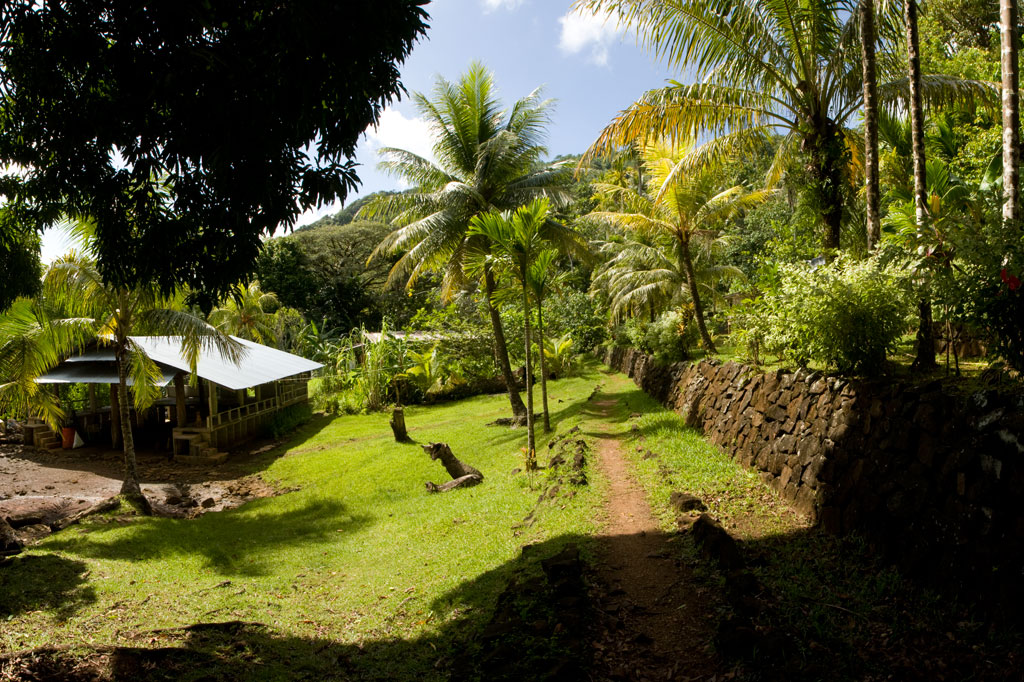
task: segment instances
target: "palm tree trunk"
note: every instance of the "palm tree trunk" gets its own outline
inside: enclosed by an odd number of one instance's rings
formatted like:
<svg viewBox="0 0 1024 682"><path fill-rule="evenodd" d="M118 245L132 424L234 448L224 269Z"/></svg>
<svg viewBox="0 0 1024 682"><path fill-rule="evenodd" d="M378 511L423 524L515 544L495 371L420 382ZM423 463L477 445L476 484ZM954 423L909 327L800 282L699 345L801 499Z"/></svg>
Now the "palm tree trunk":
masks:
<svg viewBox="0 0 1024 682"><path fill-rule="evenodd" d="M523 301L525 345L526 357L525 380L527 396L527 409L526 422L528 435L527 456L528 468L534 468L536 452L534 427L532 370L531 353L531 329L527 288L525 281L526 275L523 271Z"/></svg>
<svg viewBox="0 0 1024 682"><path fill-rule="evenodd" d="M545 433L550 432L551 428L550 423L547 392L546 385L546 363L544 353L544 333L542 313L542 302L539 294L537 298L538 316L538 343L542 391L542 396L544 427Z"/></svg>
<svg viewBox="0 0 1024 682"><path fill-rule="evenodd" d="M489 267L485 267L484 278L486 299L494 336L494 350L495 360L507 388L514 420L523 422L529 413L519 394L509 360L507 345L503 330L500 314L493 304L492 299L495 288L495 280Z"/></svg>
<svg viewBox="0 0 1024 682"><path fill-rule="evenodd" d="M1002 77L1003 169L1003 202L1002 214L1004 226L1016 226L1020 218L1019 174L1020 152L1019 82L1018 31L1018 15L1017 0L1000 0L1001 67Z"/></svg>
<svg viewBox="0 0 1024 682"><path fill-rule="evenodd" d="M119 414L122 431L122 436L124 459L124 478L120 492L134 504L140 505L142 511L146 513L152 513L149 504L141 490L138 475L131 420L127 385L128 371L127 347L123 343L118 345L116 355L118 371L118 392Z"/></svg>
<svg viewBox="0 0 1024 682"><path fill-rule="evenodd" d="M908 56L908 75L910 98L911 129L914 179L914 197L916 221L919 239L924 237L928 217L927 202L926 167L923 105L922 101L920 59L916 0L904 0L904 16ZM916 357L913 366L919 369L929 369L937 366L935 348L930 295L925 292L919 301L919 327L917 335L918 345Z"/></svg>
<svg viewBox="0 0 1024 682"><path fill-rule="evenodd" d="M694 312L703 347L707 353L712 354L717 353L705 323L702 306L699 295L695 274L689 249L688 239L680 240L680 252L689 291L694 308Z"/></svg>
<svg viewBox="0 0 1024 682"><path fill-rule="evenodd" d="M878 125L875 32L874 0L861 0L858 8L861 26L862 62L865 131L866 235L868 251L873 251L877 246L880 239L880 190L878 156Z"/></svg>

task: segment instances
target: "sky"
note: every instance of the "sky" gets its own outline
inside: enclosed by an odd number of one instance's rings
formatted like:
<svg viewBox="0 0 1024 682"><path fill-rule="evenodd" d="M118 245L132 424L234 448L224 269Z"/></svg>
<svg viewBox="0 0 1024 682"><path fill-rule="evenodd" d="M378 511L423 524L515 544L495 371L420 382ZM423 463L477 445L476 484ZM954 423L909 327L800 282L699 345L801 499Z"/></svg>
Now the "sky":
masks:
<svg viewBox="0 0 1024 682"><path fill-rule="evenodd" d="M556 99L547 144L551 156L584 152L611 118L647 90L664 85L667 79L677 77L637 45L635 36L598 17L571 13L571 0L434 0L425 7L430 16L428 35L417 43L401 70L402 82L408 92L430 93L438 76L454 82L477 59L493 72L501 99L508 104L542 86L544 97ZM377 127L367 130L357 151L358 174L362 182L359 191L349 196L347 202L376 191L407 188L398 180L377 171L377 150L384 146L402 148L429 157L431 145L428 129L408 96L386 108ZM68 240L58 232L51 231L43 235L43 262L48 263L68 249ZM339 203L308 211L298 220L297 227L342 209Z"/></svg>

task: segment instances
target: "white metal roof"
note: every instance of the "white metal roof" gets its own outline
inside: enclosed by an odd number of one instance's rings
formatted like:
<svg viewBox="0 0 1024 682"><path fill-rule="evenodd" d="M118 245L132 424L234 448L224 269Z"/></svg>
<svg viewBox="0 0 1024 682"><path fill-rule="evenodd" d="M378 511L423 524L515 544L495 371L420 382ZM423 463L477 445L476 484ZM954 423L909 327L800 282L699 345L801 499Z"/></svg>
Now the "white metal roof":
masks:
<svg viewBox="0 0 1024 682"><path fill-rule="evenodd" d="M76 383L95 384L116 384L119 380L116 367L112 361L107 362L83 361L79 358L75 358L75 362L63 363L37 379L37 383L46 384L72 384ZM171 368L160 366L161 379L155 384L162 387L170 383L178 372L176 368ZM133 380L129 377L127 382L129 386L133 384Z"/></svg>
<svg viewBox="0 0 1024 682"><path fill-rule="evenodd" d="M237 364L222 356L215 348L204 348L200 351L196 372L198 376L231 390L238 390L272 382L320 368L320 364L295 355L236 337L231 337L243 346L244 353ZM115 358L109 350L99 350L74 357L37 379L38 383L117 383L116 368L101 370L96 365L105 364L108 368ZM142 348L149 357L160 365L172 368L169 377L161 386L171 380L176 371L190 372L189 364L181 352L181 337L163 336L134 336L130 339ZM91 367L91 371L75 371L75 364ZM70 376L81 377L73 380L63 379Z"/></svg>

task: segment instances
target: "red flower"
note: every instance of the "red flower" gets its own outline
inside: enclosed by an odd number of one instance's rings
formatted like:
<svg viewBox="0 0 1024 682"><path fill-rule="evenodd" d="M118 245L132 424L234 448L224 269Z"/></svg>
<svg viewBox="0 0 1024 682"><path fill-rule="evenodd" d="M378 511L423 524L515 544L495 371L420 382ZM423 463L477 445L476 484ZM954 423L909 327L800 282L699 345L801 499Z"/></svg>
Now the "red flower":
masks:
<svg viewBox="0 0 1024 682"><path fill-rule="evenodd" d="M1006 268L1003 268L1000 275L1003 282L1006 283L1010 291L1015 291L1021 287L1021 280L1017 277L1008 273Z"/></svg>

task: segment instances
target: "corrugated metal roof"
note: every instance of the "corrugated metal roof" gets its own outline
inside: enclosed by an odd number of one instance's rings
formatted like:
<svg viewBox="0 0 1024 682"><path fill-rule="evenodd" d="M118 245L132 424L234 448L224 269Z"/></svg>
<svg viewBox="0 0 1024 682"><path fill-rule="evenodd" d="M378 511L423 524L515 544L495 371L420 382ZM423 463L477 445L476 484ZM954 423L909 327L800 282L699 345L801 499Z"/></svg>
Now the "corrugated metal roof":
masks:
<svg viewBox="0 0 1024 682"><path fill-rule="evenodd" d="M118 375L116 367L113 362L82 361L76 358L76 362L64 363L37 379L37 383L46 384L70 384L74 383L97 384L118 384ZM161 380L156 384L162 387L170 383L178 372L176 368L160 367L161 373ZM133 381L129 376L128 385L132 385Z"/></svg>
<svg viewBox="0 0 1024 682"><path fill-rule="evenodd" d="M318 369L323 365L295 355L236 337L231 337L245 347L245 353L238 365L223 357L214 349L203 348L197 363L197 375L229 389L237 390L268 383ZM180 352L181 337L131 337L132 341L140 345L154 361L175 367L183 371L189 371L189 365Z"/></svg>
<svg viewBox="0 0 1024 682"><path fill-rule="evenodd" d="M231 337L243 346L244 354L237 365L212 348L202 348L197 363L197 376L232 390L238 390L268 383L318 369L323 365L292 354L239 338ZM108 350L101 349L71 358L38 379L37 383L117 383L117 376L113 354ZM143 348L147 355L170 373L163 385L172 379L176 371L189 372L189 364L181 353L181 337L134 336L130 339ZM77 370L76 364L90 369ZM106 369L96 366L104 365Z"/></svg>

